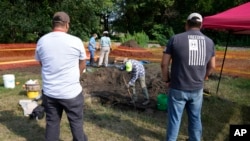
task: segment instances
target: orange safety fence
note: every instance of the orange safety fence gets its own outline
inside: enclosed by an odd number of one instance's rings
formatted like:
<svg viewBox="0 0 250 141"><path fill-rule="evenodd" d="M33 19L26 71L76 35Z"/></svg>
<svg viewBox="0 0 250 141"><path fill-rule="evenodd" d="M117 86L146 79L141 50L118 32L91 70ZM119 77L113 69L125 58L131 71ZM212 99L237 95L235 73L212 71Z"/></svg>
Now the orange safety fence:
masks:
<svg viewBox="0 0 250 141"><path fill-rule="evenodd" d="M35 48L36 44L0 44L0 70L8 69L13 68L25 67L31 65L38 65L38 62L34 60ZM245 51L243 50L231 50L227 52L225 63L223 70L223 74L226 74L236 76L240 76L250 78L250 50ZM140 60L146 60L152 62L160 62L162 54L163 48L159 47L159 48L131 48L121 46L117 47L118 46L114 47L110 54L110 57L125 57L132 58ZM216 72L219 73L222 65L222 60L224 56L224 51L216 51ZM89 54L88 50L85 45L87 57L89 60ZM96 55L96 61L99 56L99 50L97 50Z"/></svg>

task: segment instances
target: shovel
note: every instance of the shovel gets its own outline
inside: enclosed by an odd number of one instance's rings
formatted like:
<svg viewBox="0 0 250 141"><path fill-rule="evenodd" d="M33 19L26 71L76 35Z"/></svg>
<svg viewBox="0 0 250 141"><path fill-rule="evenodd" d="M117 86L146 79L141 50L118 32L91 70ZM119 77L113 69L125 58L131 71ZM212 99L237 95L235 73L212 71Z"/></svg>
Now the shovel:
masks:
<svg viewBox="0 0 250 141"><path fill-rule="evenodd" d="M132 97L131 93L128 87L127 89L128 93L131 99L132 100L133 100ZM126 81L124 75L123 76L124 84L126 84ZM134 101L133 103L135 110L136 108L135 102Z"/></svg>

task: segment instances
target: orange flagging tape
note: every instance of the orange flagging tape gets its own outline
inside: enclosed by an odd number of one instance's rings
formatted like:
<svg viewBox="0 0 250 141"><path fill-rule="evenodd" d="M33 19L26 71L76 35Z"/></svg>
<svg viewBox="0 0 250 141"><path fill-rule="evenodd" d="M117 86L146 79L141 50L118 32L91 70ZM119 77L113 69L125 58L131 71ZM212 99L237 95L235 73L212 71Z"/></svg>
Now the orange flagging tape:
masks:
<svg viewBox="0 0 250 141"><path fill-rule="evenodd" d="M0 62L0 65L4 65L18 63L22 63L31 62L35 62L37 60L33 59L29 59L31 60L26 60L12 61L4 62Z"/></svg>

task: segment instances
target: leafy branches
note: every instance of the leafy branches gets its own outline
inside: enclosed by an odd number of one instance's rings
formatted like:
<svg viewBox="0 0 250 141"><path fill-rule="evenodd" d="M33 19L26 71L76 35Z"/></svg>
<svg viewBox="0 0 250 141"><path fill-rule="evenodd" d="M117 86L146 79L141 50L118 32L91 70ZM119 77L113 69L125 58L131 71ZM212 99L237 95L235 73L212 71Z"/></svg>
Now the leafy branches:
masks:
<svg viewBox="0 0 250 141"><path fill-rule="evenodd" d="M151 40L157 40L161 45L165 44L166 40L175 33L183 32L186 17L193 12L198 12L205 16L211 15L248 1L249 0L238 0L233 2L226 0L217 1L213 0L135 0L58 0L17 0L1 0L0 3L0 42L4 43L15 42L36 42L37 39L43 35L51 31L51 19L55 11L66 11L70 16L71 20L69 33L77 36L84 40L88 40L92 33L100 34L107 29L111 32L120 33L140 33L142 30ZM219 35L215 37L218 41L224 37Z"/></svg>

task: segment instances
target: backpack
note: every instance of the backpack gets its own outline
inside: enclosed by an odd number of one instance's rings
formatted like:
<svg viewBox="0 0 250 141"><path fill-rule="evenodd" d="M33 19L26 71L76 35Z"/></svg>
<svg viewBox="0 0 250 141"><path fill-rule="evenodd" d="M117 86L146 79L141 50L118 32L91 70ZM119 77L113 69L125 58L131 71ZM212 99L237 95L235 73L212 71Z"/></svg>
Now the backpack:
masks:
<svg viewBox="0 0 250 141"><path fill-rule="evenodd" d="M35 108L34 108L32 112L29 116L30 120L31 119L41 120L44 116L45 112L45 108L41 105L39 105Z"/></svg>

